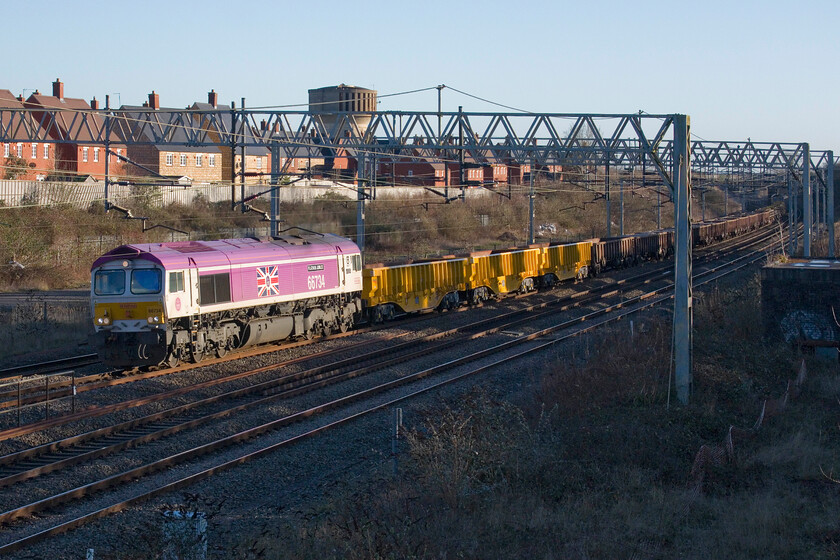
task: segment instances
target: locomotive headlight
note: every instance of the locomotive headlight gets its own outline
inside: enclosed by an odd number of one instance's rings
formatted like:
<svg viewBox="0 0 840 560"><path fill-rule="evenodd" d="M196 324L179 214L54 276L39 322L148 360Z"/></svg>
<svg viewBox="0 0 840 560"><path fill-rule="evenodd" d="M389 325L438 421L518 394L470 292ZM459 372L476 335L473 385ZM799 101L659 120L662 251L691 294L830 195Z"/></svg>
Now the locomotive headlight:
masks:
<svg viewBox="0 0 840 560"><path fill-rule="evenodd" d="M146 321L150 324L157 324L161 322L161 320L160 316L148 316Z"/></svg>

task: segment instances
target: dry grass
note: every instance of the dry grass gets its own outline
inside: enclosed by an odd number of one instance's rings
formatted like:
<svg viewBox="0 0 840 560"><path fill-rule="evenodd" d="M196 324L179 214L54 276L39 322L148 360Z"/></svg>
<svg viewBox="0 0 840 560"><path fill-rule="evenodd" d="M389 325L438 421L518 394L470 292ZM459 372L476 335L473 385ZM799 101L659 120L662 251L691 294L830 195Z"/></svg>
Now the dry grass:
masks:
<svg viewBox="0 0 840 560"><path fill-rule="evenodd" d="M340 491L305 516L287 518L259 536L244 536L231 557L250 558L247 543L259 542L265 558L539 558L554 559L627 558L836 558L840 552L840 533L836 507L840 486L823 473L840 473L837 402L840 391L836 363L812 362L805 390L783 415L773 418L754 439L739 446L737 465L711 473L700 496L689 491L688 477L694 454L701 444L719 441L729 425L752 426L762 398L780 395L784 382L795 374L796 357L787 349L765 345L755 324L758 306L755 279L739 290L714 289L702 297L696 313L695 390L691 406L667 408L670 333L668 320L637 323L633 339L626 324L600 336L600 342L587 349L584 344L546 369L531 393L518 396L516 405L479 391L453 406L427 411L426 420L412 430L401 477L386 476Z"/></svg>

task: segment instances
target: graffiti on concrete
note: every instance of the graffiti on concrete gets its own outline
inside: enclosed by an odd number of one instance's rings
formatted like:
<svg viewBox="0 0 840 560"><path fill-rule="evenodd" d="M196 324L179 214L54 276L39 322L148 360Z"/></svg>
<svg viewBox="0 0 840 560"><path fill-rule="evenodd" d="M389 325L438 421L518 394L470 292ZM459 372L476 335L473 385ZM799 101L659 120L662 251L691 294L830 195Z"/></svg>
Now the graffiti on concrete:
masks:
<svg viewBox="0 0 840 560"><path fill-rule="evenodd" d="M817 340L836 341L835 324L826 315L810 311L795 310L788 313L780 322L780 330L786 342L791 342L797 339L808 340Z"/></svg>

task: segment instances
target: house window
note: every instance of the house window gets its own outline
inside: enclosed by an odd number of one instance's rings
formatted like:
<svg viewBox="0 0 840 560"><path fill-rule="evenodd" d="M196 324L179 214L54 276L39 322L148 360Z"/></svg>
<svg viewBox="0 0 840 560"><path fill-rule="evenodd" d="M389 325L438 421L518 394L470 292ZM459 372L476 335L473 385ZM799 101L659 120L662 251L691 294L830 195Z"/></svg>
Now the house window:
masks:
<svg viewBox="0 0 840 560"><path fill-rule="evenodd" d="M117 148L116 153L118 157L118 162L119 160L119 158L122 154L122 149L118 149Z"/></svg>
<svg viewBox="0 0 840 560"><path fill-rule="evenodd" d="M263 158L261 157L257 157L256 160L256 168L259 170L261 170L263 165Z"/></svg>
<svg viewBox="0 0 840 560"><path fill-rule="evenodd" d="M4 157L9 157L10 153L10 146L8 143L4 143Z"/></svg>
<svg viewBox="0 0 840 560"><path fill-rule="evenodd" d="M209 167L215 167L216 163L216 156L214 155L209 155L208 158L208 163Z"/></svg>
<svg viewBox="0 0 840 560"><path fill-rule="evenodd" d="M407 176L409 177L413 177L413 170L411 169L410 168L407 172Z"/></svg>
<svg viewBox="0 0 840 560"><path fill-rule="evenodd" d="M201 167L202 165L202 154L196 154L195 159L195 163L196 167Z"/></svg>
<svg viewBox="0 0 840 560"><path fill-rule="evenodd" d="M82 161L84 162L88 162L88 156L89 148L87 147L83 147L83 154Z"/></svg>
<svg viewBox="0 0 840 560"><path fill-rule="evenodd" d="M17 157L22 158L23 156L23 145L22 143L18 143L17 146Z"/></svg>
<svg viewBox="0 0 840 560"><path fill-rule="evenodd" d="M167 152L165 161L167 166L172 166L174 161L174 159L173 154Z"/></svg>
<svg viewBox="0 0 840 560"><path fill-rule="evenodd" d="M185 154L181 154L180 159L180 166L184 167L185 166L187 165L187 157Z"/></svg>
<svg viewBox="0 0 840 560"><path fill-rule="evenodd" d="M44 144L43 147L43 159L49 159L49 144Z"/></svg>
<svg viewBox="0 0 840 560"><path fill-rule="evenodd" d="M99 149L100 148L96 147L94 149L94 157L93 161L96 162L100 161L99 160Z"/></svg>
<svg viewBox="0 0 840 560"><path fill-rule="evenodd" d="M31 159L36 159L37 157L37 143L33 143L32 145L31 143Z"/></svg>

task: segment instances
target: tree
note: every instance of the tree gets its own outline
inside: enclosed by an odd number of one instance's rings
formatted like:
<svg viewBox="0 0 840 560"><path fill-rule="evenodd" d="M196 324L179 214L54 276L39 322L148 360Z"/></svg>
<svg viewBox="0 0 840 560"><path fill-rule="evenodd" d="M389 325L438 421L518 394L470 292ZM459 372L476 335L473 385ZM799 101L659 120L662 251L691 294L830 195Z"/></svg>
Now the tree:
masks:
<svg viewBox="0 0 840 560"><path fill-rule="evenodd" d="M25 174L28 170L28 165L26 160L11 153L5 160L4 167L5 172L3 177L8 180L13 180Z"/></svg>

